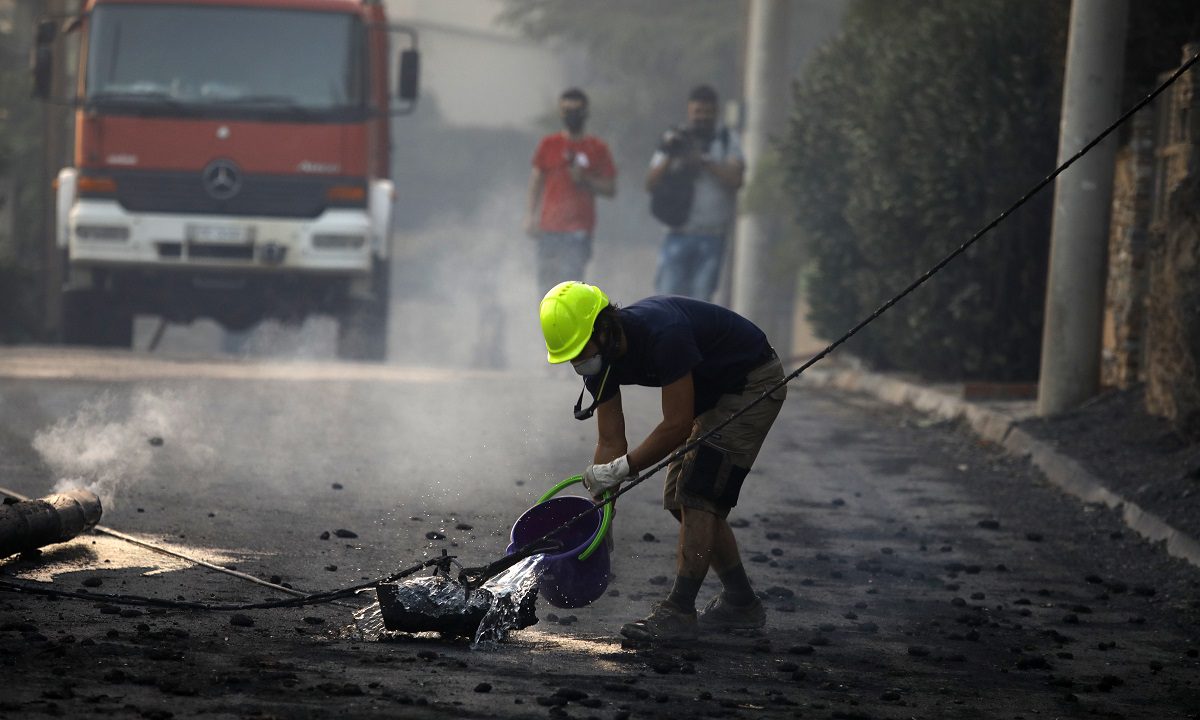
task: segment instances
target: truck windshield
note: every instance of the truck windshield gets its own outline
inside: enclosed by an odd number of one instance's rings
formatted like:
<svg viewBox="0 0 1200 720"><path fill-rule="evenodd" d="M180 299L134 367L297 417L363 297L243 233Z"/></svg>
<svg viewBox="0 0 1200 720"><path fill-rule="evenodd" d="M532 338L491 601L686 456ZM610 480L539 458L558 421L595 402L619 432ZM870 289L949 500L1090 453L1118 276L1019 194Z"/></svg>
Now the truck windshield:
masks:
<svg viewBox="0 0 1200 720"><path fill-rule="evenodd" d="M345 115L362 109L365 80L362 27L355 16L345 14L220 6L207 6L130 4L98 6L92 14L86 73L86 99L91 105L132 108L140 112L218 115L288 115L304 119Z"/></svg>

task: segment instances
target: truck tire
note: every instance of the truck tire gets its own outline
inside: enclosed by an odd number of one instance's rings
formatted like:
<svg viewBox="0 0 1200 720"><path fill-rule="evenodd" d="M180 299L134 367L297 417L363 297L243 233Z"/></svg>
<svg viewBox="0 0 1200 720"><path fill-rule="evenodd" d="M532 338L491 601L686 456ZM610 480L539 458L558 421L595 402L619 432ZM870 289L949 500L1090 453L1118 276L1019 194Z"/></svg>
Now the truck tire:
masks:
<svg viewBox="0 0 1200 720"><path fill-rule="evenodd" d="M338 317L337 356L343 360L386 362L389 309L390 305L390 269L386 262L376 261L373 282L373 297L369 299L348 299Z"/></svg>
<svg viewBox="0 0 1200 720"><path fill-rule="evenodd" d="M133 339L133 313L123 301L109 294L93 290L71 290L63 292L62 301L61 332L63 344L90 346L131 348Z"/></svg>

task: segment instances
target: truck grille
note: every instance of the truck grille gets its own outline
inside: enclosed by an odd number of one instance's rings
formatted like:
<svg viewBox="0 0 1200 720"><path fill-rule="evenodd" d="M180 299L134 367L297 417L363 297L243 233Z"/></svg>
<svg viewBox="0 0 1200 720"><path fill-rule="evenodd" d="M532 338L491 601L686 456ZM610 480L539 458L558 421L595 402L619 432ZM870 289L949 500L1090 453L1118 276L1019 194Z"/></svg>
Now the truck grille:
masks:
<svg viewBox="0 0 1200 720"><path fill-rule="evenodd" d="M185 248L187 259L206 259L244 261L248 262L254 260L256 246L252 244L223 244L190 242L184 243L172 241L158 241L156 245L160 259L183 260Z"/></svg>
<svg viewBox="0 0 1200 720"><path fill-rule="evenodd" d="M246 175L237 194L229 199L219 200L210 196L204 186L199 172L122 172L113 174L117 187L116 199L122 207L131 212L149 212L304 218L315 218L330 206L347 206L326 200L325 189L340 179L330 178L288 177L261 175Z"/></svg>

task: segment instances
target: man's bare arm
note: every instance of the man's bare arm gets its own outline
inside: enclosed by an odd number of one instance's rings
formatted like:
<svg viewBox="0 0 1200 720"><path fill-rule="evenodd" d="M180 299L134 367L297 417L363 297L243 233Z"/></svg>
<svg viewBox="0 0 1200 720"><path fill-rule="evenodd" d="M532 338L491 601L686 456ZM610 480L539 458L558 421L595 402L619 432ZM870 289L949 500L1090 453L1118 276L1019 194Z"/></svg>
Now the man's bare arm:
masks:
<svg viewBox="0 0 1200 720"><path fill-rule="evenodd" d="M704 162L703 168L715 176L720 183L728 190L733 191L739 190L744 181L745 165L741 160L734 159L721 162Z"/></svg>
<svg viewBox="0 0 1200 720"><path fill-rule="evenodd" d="M533 168L530 177L527 195L527 210L525 220L525 230L531 236L536 237L539 228L538 223L538 217L540 209L542 193L545 180L544 174L539 168Z"/></svg>
<svg viewBox="0 0 1200 720"><path fill-rule="evenodd" d="M646 192L653 192L666 173L670 164L669 159L655 166L651 166L647 174L645 185Z"/></svg>
<svg viewBox="0 0 1200 720"><path fill-rule="evenodd" d="M608 463L625 454L628 448L626 436L621 396L619 391L615 396L597 407L596 412L598 436L593 462L597 464Z"/></svg>
<svg viewBox="0 0 1200 720"><path fill-rule="evenodd" d="M628 455L631 471L635 473L640 472L661 460L685 443L691 432L694 419L694 388L692 376L690 372L678 380L662 388L662 401L663 419L641 444Z"/></svg>
<svg viewBox="0 0 1200 720"><path fill-rule="evenodd" d="M588 188L595 194L610 198L614 197L616 193L616 180L615 176L603 177L599 176L585 175L585 182Z"/></svg>

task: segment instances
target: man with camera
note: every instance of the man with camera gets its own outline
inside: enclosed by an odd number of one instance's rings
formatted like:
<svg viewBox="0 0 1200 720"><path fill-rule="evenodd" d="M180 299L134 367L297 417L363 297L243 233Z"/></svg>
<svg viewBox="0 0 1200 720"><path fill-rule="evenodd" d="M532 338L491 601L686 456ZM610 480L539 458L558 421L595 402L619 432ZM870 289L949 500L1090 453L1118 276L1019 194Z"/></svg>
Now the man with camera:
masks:
<svg viewBox="0 0 1200 720"><path fill-rule="evenodd" d="M655 283L657 294L689 296L707 301L711 299L719 279L727 235L734 222L736 210L736 194L744 180L745 164L739 141L729 128L717 124L718 98L714 88L701 84L690 92L687 104L688 125L667 131L651 160L646 182L654 215L668 227L659 257Z"/></svg>
<svg viewBox="0 0 1200 720"><path fill-rule="evenodd" d="M569 88L559 97L559 113L565 130L542 137L532 160L533 167L528 188L525 227L527 234L538 242L538 292L544 292L564 278L583 279L585 266L590 258L595 220L595 194L611 198L615 195L616 170L609 149L601 139L583 132L588 113L588 98L579 88Z"/></svg>

